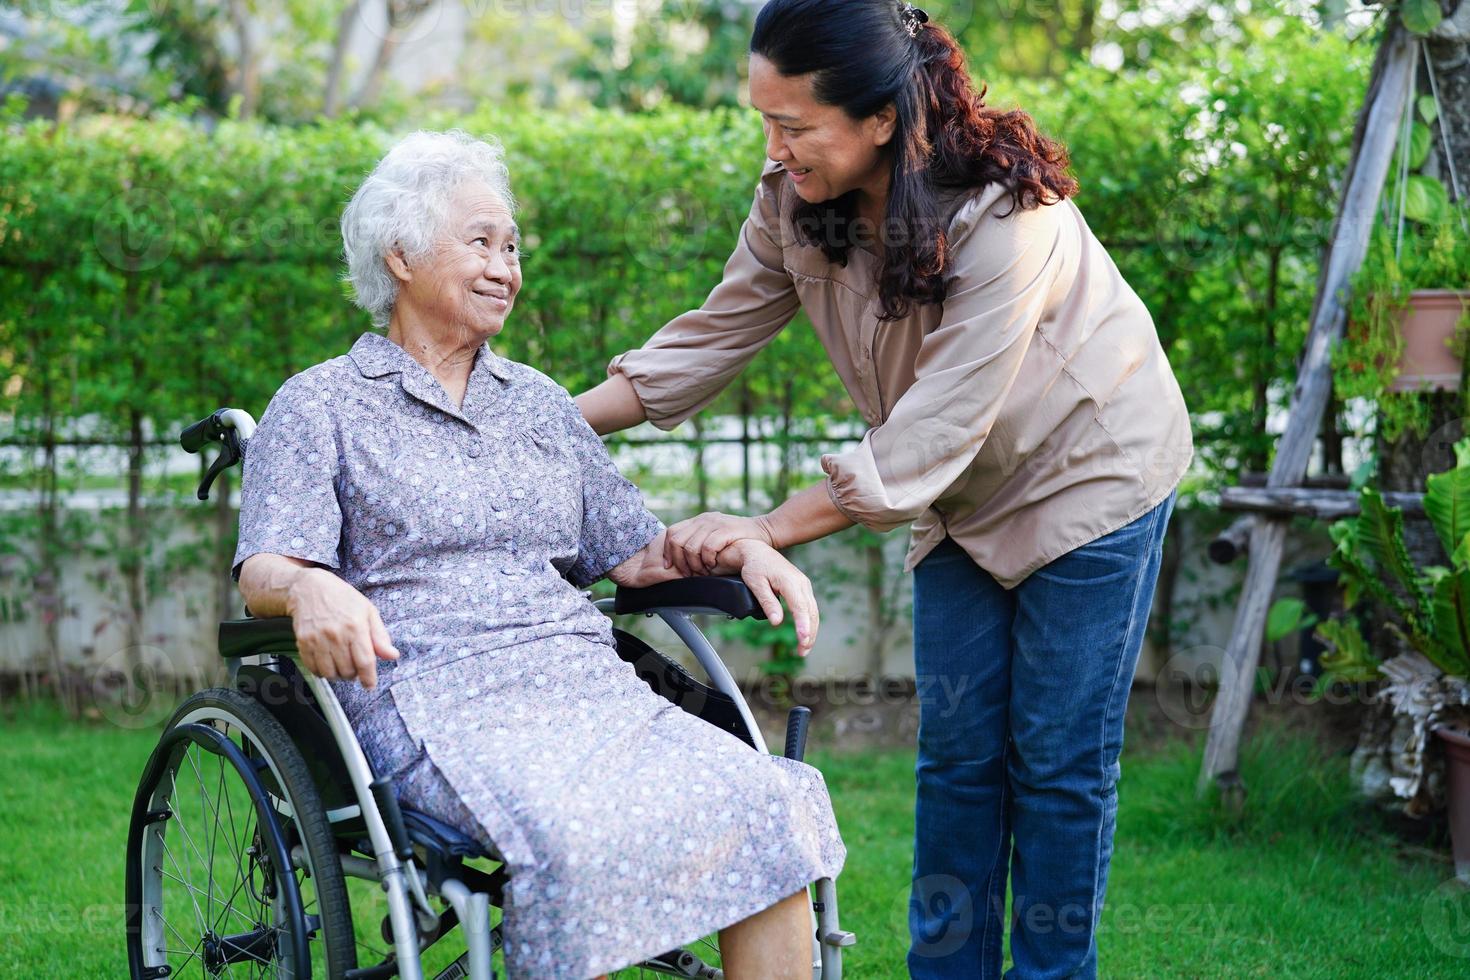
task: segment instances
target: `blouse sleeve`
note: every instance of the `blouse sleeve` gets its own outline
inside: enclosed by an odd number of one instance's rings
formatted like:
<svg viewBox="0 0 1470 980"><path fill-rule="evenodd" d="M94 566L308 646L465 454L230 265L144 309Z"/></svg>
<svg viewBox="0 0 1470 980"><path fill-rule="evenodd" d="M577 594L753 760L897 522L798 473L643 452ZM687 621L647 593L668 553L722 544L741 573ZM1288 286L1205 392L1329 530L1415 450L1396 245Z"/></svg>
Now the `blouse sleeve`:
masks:
<svg viewBox="0 0 1470 980"><path fill-rule="evenodd" d="M569 395L562 390L564 415L570 432L569 441L581 466L582 496L582 515L576 560L564 575L577 588L584 588L601 579L611 570L644 548L664 529L664 525L646 506L638 488L620 473L603 442L586 422Z"/></svg>
<svg viewBox="0 0 1470 980"><path fill-rule="evenodd" d="M607 374L622 374L630 381L649 419L657 428L671 429L710 403L769 341L794 317L800 303L782 257L779 202L768 178L777 168L771 163L758 183L751 209L741 228L737 244L724 269L723 277L700 308L678 316L655 333L642 348L613 357Z"/></svg>
<svg viewBox="0 0 1470 980"><path fill-rule="evenodd" d="M1012 387L1067 257L1060 206L1045 205L1001 218L983 214L974 202L958 215L949 242L955 272L938 326L923 340L915 362L915 383L900 396L886 420L866 433L858 446L839 454L825 454L821 460L833 502L849 519L881 532L915 520L970 466L987 438Z"/></svg>
<svg viewBox="0 0 1470 980"><path fill-rule="evenodd" d="M252 554L271 553L301 559L335 570L341 569L340 546L342 519L336 487L340 464L335 428L324 401L298 376L287 381L272 398L245 449L238 538L231 577L238 583L241 566Z"/></svg>

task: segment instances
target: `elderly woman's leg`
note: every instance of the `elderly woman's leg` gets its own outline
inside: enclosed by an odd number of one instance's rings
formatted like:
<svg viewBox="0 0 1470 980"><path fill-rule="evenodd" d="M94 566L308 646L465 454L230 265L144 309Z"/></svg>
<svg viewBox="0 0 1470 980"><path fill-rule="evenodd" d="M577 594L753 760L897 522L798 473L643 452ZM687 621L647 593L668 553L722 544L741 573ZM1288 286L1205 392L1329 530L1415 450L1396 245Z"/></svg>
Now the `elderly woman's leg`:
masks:
<svg viewBox="0 0 1470 980"><path fill-rule="evenodd" d="M813 929L808 891L804 889L719 932L719 943L724 973L729 980L810 980Z"/></svg>

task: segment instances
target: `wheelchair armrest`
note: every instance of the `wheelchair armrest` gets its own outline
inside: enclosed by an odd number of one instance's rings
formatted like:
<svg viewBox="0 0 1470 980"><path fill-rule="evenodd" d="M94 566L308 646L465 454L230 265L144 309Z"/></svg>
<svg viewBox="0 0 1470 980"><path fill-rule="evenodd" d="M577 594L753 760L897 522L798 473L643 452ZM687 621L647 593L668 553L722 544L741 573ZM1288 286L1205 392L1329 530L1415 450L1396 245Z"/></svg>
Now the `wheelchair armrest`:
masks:
<svg viewBox="0 0 1470 980"><path fill-rule="evenodd" d="M257 618L221 621L219 628L219 652L222 657L233 658L266 654L295 655L297 651L293 625L290 617Z"/></svg>
<svg viewBox="0 0 1470 980"><path fill-rule="evenodd" d="M738 576L700 576L677 579L644 588L617 588L613 612L618 615L655 611L659 609L677 608L692 611L722 613L733 618L765 619L766 615L752 592Z"/></svg>

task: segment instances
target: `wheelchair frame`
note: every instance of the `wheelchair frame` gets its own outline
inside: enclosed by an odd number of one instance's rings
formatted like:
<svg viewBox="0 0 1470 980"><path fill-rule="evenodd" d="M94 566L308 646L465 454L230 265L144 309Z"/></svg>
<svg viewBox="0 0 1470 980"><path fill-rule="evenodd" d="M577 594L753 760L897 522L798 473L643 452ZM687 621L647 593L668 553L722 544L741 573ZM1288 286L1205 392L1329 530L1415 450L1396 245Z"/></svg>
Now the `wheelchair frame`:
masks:
<svg viewBox="0 0 1470 980"><path fill-rule="evenodd" d="M401 809L390 783L378 780L329 682L296 668L336 745L356 804L325 812L332 825L360 817L373 853L372 859L343 851L339 837L338 855L344 875L378 882L386 893L393 956L382 964L347 970L348 980L376 980L383 977L423 980L420 953L454 927L428 901L432 894L444 899L463 928L467 951L436 979L493 980L492 955L500 945L499 927L490 927L490 908L509 872L503 868L490 876L457 860L472 853L499 860L482 848L436 853L436 835L421 828L437 828L441 836L463 836L425 815ZM685 579L645 589L619 589L615 597L595 601L595 607L611 617L640 613L661 618L691 652L718 693L733 703L742 732L733 731L759 752L768 753L762 733L734 678L691 615L717 615L765 618L753 596L737 578ZM268 661L296 654L287 619L246 619L220 623L220 651L227 661L230 690L241 691L241 668L272 670ZM825 878L812 883L813 980L841 980L841 950L856 942L854 935L840 929L835 881ZM222 409L186 430L180 440L191 453L216 440L224 447L198 490L204 500L216 474L239 460L254 429L254 419L241 410ZM693 955L677 949L659 959L633 965L674 976L722 977ZM134 830L129 864L163 842L163 819ZM808 709L794 708L788 725L786 756L801 759L804 753ZM148 949L164 928L138 908L130 922ZM303 844L297 844L289 854L293 868L306 868ZM167 966L144 968L143 976L169 976ZM648 647L664 666L683 675L682 669ZM282 812L287 800L271 795L271 808ZM162 900L143 887L142 905ZM657 692L669 697L653 680L643 677ZM257 657L268 663L246 665L246 659ZM426 850L422 865L413 844ZM147 805L141 790L134 808ZM719 727L734 730L734 719Z"/></svg>
<svg viewBox="0 0 1470 980"><path fill-rule="evenodd" d="M429 905L426 897L435 890L427 887L413 859L405 860L398 857L390 828L373 795L373 771L330 685L325 680L302 672L341 750L358 799L357 803L376 853L376 865L361 859L343 865L349 875L379 881L387 892L399 977L408 980L421 980L415 910L437 921L439 916ZM767 753L766 743L745 699L711 643L689 616L701 614L724 615L722 610L711 608L654 607L647 614L660 617L688 647L718 691L735 701L757 751ZM437 890L453 906L466 933L468 980L491 980L490 962L499 937L492 937L489 922L490 895L472 890L458 878L446 877ZM840 930L835 881L823 878L814 883L814 980L841 980L841 949L856 942L853 934ZM600 610L611 614L616 599L601 599L595 603Z"/></svg>

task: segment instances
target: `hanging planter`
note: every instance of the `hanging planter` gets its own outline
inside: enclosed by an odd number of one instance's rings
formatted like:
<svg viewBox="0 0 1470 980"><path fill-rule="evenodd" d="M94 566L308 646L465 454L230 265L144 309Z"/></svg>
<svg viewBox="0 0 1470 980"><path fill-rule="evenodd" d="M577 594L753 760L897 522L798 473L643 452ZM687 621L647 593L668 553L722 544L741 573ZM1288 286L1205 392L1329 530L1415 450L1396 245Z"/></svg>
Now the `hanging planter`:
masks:
<svg viewBox="0 0 1470 980"><path fill-rule="evenodd" d="M1340 398L1361 397L1376 401L1385 436L1391 440L1408 431L1421 433L1428 419L1426 401L1416 396L1427 390L1460 390L1470 326L1470 242L1460 222L1470 220L1470 210L1445 203L1432 222L1410 221L1400 234L1385 226L1375 226L1363 264L1353 279L1345 335L1333 353L1334 385Z"/></svg>
<svg viewBox="0 0 1470 980"><path fill-rule="evenodd" d="M1464 360L1457 338L1460 323L1470 308L1470 290L1438 289L1416 289L1410 293L1398 324L1398 333L1402 340L1402 349L1389 390L1395 392L1454 391L1460 386Z"/></svg>
<svg viewBox="0 0 1470 980"><path fill-rule="evenodd" d="M1467 333L1470 329L1470 212L1451 158L1447 160L1449 185L1423 171L1433 146L1435 125L1445 137L1437 80L1422 43L1416 42L1429 70L1430 92L1417 96L1411 83L1395 154L1396 169L1384 191L1385 219L1373 227L1364 260L1351 281L1346 332L1333 354L1334 386L1340 398L1361 397L1376 401L1383 436L1393 441L1408 432L1424 436L1429 421L1430 401L1418 396L1427 391L1462 390ZM1404 2L1402 13L1410 30L1421 34L1439 10L1434 0L1421 4Z"/></svg>

